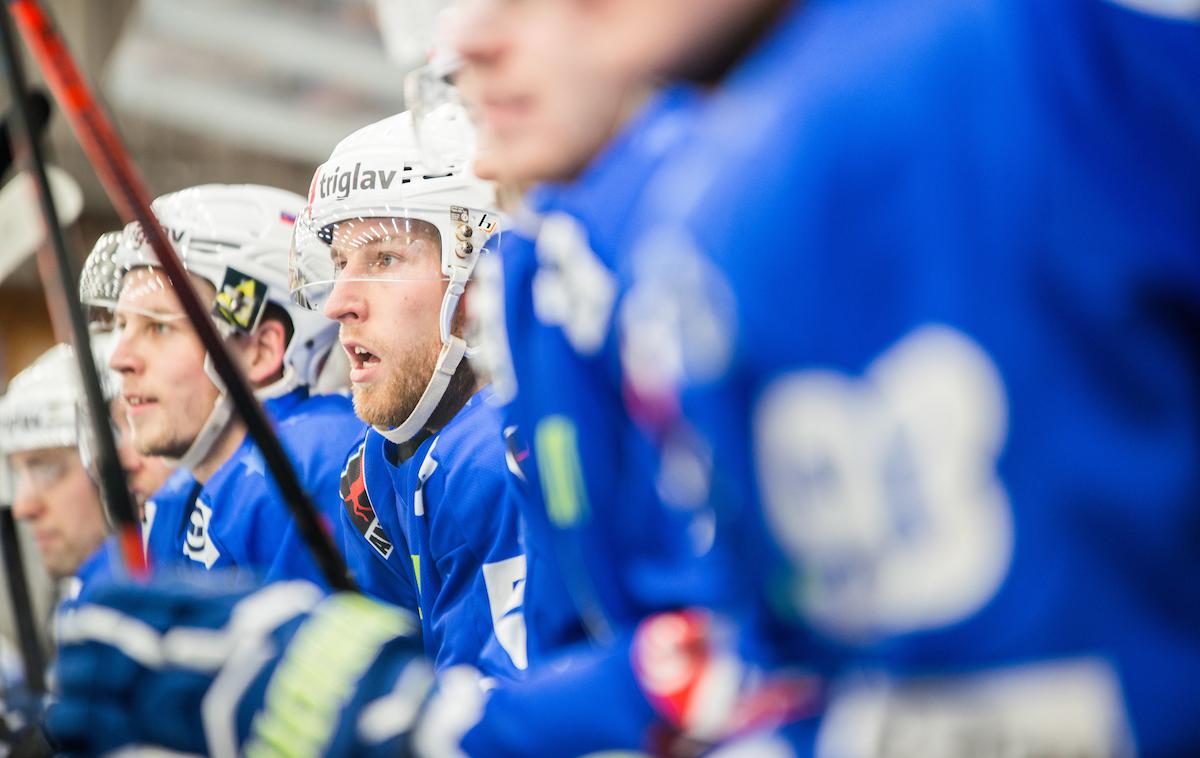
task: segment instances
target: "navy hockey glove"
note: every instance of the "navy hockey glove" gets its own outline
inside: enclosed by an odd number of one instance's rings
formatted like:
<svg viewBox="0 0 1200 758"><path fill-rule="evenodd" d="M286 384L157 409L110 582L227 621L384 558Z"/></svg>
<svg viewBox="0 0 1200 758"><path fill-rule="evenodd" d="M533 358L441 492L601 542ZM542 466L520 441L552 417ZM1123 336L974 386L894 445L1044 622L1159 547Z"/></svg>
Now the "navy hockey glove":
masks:
<svg viewBox="0 0 1200 758"><path fill-rule="evenodd" d="M279 583L254 591L176 581L145 586L116 585L102 589L62 621L58 679L61 697L46 717L49 734L65 752L93 754L149 744L184 752L217 755L395 755L424 707L433 683L432 666L422 657L415 619L406 611L353 594L328 595L304 581Z"/></svg>

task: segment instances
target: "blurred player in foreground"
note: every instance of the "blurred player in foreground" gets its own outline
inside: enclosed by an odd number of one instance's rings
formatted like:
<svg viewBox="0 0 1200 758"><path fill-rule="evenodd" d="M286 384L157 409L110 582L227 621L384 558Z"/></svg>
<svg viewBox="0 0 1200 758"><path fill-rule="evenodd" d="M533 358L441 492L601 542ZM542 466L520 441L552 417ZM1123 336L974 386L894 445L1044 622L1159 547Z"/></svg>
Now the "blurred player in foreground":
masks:
<svg viewBox="0 0 1200 758"><path fill-rule="evenodd" d="M591 2L599 31L629 29L628 37L574 41L618 67L691 78L714 90L694 119L688 145L659 170L639 210L644 242L631 250L636 287L621 306L623 371L633 413L664 442L678 429L696 430L714 465L700 480L728 535L742 546L744 579L774 616L772 650L781 663L821 664L839 679L829 707L816 718L747 738L743 752L773 755L960 755L999 744L1025 755L1190 754L1197 743L1194 720L1179 709L1197 676L1196 614L1188 598L1197 442L1194 419L1196 377L1197 197L1197 27L1187 8L1099 3L771 3L639 4ZM386 689L373 669L349 703L332 706L331 750L346 749L372 709L356 707ZM82 633L79 658L119 654ZM435 721L421 721L414 744L420 752ZM398 736L412 724L397 717L380 734ZM413 687L387 705L413 707ZM154 681L143 662L134 681ZM186 621L213 606L197 601Z"/></svg>
<svg viewBox="0 0 1200 758"><path fill-rule="evenodd" d="M801 755L967 755L985 745L1004 745L1023 755L1189 755L1200 742L1195 720L1173 707L1190 689L1200 667L1200 614L1182 599L1196 579L1190 533L1198 445L1195 418L1179 412L1197 404L1196 325L1200 231L1191 202L1200 190L1200 28L1195 7L1143 2L988 3L938 2L643 4L612 0L593 4L595 38L575 40L612 66L717 85L684 149L658 176L645 205L635 290L624 313L623 367L634 413L659 429L697 428L714 461L711 500L741 542L746 571L780 628L772 645L782 660L813 663L813 638L830 651L817 660L840 676L823 717L762 740Z"/></svg>

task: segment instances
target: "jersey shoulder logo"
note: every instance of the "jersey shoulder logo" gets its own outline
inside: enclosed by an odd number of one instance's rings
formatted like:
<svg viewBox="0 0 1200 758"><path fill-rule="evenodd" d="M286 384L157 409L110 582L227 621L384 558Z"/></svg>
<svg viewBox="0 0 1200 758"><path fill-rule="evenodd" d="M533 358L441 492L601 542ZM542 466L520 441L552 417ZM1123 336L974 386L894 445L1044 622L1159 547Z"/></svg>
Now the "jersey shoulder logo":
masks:
<svg viewBox="0 0 1200 758"><path fill-rule="evenodd" d="M342 473L340 484L340 493L347 513L353 525L363 537L384 559L388 559L394 550L394 543L386 533L378 519L365 484L365 470L363 464L364 443L348 461Z"/></svg>
<svg viewBox="0 0 1200 758"><path fill-rule="evenodd" d="M565 213L551 213L543 219L536 242L536 251L539 267L532 284L532 290L535 314L542 323L560 327L573 348L584 356L594 356L603 345L607 334L617 293L616 277L605 265L589 245L586 230L580 222Z"/></svg>

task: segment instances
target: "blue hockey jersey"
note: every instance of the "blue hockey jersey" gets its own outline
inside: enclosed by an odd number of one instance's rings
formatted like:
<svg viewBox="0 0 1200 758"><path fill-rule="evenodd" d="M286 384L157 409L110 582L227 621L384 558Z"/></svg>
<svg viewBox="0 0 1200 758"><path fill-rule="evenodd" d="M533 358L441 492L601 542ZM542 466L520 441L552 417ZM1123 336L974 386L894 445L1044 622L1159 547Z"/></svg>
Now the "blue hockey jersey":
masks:
<svg viewBox="0 0 1200 758"><path fill-rule="evenodd" d="M531 633L530 659L541 665L526 683L493 691L482 722L466 736L464 747L470 755L576 755L606 749L645 748L656 717L631 673L629 645L636 625L651 614L692 606L729 607L735 599L720 552L712 550L712 518L687 486L663 488L662 463L652 438L630 420L624 405L616 318L631 276L626 220L637 206L646 181L677 142L697 97L684 88L661 93L642 110L574 183L539 187L528 199L536 218L505 234L498 254L503 270L503 314L483 313L484 326L502 320L504 331L491 337L500 393L504 395L506 432L520 439L525 496L522 502L530 567L525 601ZM512 727L538 715L556 726L531 732ZM607 704L602 714L588 707L597 699Z"/></svg>
<svg viewBox="0 0 1200 758"><path fill-rule="evenodd" d="M498 415L487 403L490 390L477 392L443 429L414 446L397 446L372 429L349 458L342 472L342 540L349 568L364 592L420 613L424 649L438 668L470 663L488 676L518 679L527 666L526 632L523 608L526 560L520 541L517 509L510 496L508 471Z"/></svg>
<svg viewBox="0 0 1200 758"><path fill-rule="evenodd" d="M530 453L524 464L529 497L527 519L534 543L550 552L546 580L566 580L592 636L606 642L650 612L696 604L716 604L724 588L704 567L711 537L704 513L682 493L657 490L659 461L650 439L631 423L624 411L614 316L629 277L630 264L624 252L626 226L619 222L634 209L645 181L682 132L693 94L681 89L661 94L638 115L575 183L538 188L529 201L538 218L530 231L508 234L502 241L504 319L515 390L506 409L506 423L516 429ZM538 612L540 585L530 583L530 614ZM540 644L549 650L582 638L563 637ZM561 592L547 592L556 603Z"/></svg>
<svg viewBox="0 0 1200 758"><path fill-rule="evenodd" d="M803 3L729 80L699 122L693 144L658 177L641 246L640 301L656 304L626 336L629 356L645 355L654 334L674 377L625 366L640 403L653 405L674 393L713 451L712 499L725 511L754 517L730 521L743 543L744 569L785 628L809 629L840 648L842 670L864 669L905 681L916 675L989 684L929 703L966 708L947 723L970 724L968 702L1001 699L962 734L1005 736L1002 712L1021 738L1030 711L1075 726L1096 754L1119 754L1130 737L1142 755L1190 754L1200 742L1197 720L1184 709L1200 673L1200 607L1189 600L1200 573L1195 541L1200 390L1200 24L1183 3L1128 3L1180 14L1166 19L1099 0L1055 2L868 1ZM869 712L897 718L889 726L904 731L904 702L889 710L883 688ZM800 656L783 633L776 642L787 658Z"/></svg>
<svg viewBox="0 0 1200 758"><path fill-rule="evenodd" d="M151 572L161 567L177 565L185 559L180 548L181 532L186 522L185 517L190 511L201 486L187 469L175 469L161 488L148 499L144 506L141 528L144 547Z"/></svg>
<svg viewBox="0 0 1200 758"><path fill-rule="evenodd" d="M122 556L116 539L110 536L87 558L81 563L74 576L67 584L63 599L59 607L60 611L68 610L87 600L90 594L96 587L110 582L125 575Z"/></svg>
<svg viewBox="0 0 1200 758"><path fill-rule="evenodd" d="M187 470L175 470L161 488L145 503L140 528L143 546L150 571L163 567L178 566L183 558L178 546L179 534L161 526L165 523L176 525L184 523L183 517L191 507L200 486ZM126 577L124 558L115 537L108 537L96 551L83 562L70 583L62 605L64 610L86 601L96 586ZM161 527L154 529L156 521Z"/></svg>
<svg viewBox="0 0 1200 758"><path fill-rule="evenodd" d="M322 575L299 534L290 513L251 438L247 436L241 445L197 492L180 520L171 525L160 512L151 533L151 543L160 543L156 533L161 528L172 538L174 557L165 561L205 569L235 568L252 571L264 581L304 578L325 586ZM355 416L349 399L340 395L309 395L304 387L267 402L267 409L275 421L276 430L306 492L327 521L330 531L336 527L340 500L338 493L342 463L346 454L362 437L365 425Z"/></svg>
<svg viewBox="0 0 1200 758"><path fill-rule="evenodd" d="M179 534L167 528L154 529L155 523L182 524L184 515L188 512L200 487L190 473L184 470L175 470L161 487L144 505L142 521L139 525L148 566L151 572L160 567L178 565L182 555L178 548ZM72 605L86 600L95 586L126 576L121 551L115 538L109 536L102 545L82 563L69 587L66 600Z"/></svg>

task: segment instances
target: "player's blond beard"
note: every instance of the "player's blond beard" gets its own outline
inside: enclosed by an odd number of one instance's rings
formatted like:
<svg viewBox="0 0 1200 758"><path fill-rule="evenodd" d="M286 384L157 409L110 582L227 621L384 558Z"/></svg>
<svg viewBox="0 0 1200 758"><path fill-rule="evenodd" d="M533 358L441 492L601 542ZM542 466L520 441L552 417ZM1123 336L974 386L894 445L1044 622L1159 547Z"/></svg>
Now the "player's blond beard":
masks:
<svg viewBox="0 0 1200 758"><path fill-rule="evenodd" d="M352 394L356 416L377 427L392 428L399 426L407 420L419 402L434 372L441 347L439 342L425 347L414 348L393 363L399 370L390 372L381 385L370 387L353 386ZM465 358L457 369L427 425L433 429L441 428L462 407L474 392L476 377Z"/></svg>

